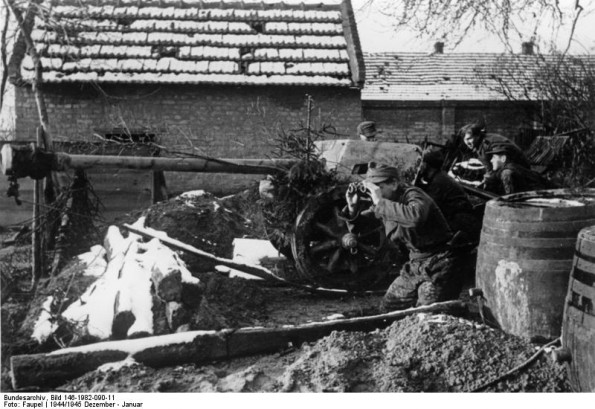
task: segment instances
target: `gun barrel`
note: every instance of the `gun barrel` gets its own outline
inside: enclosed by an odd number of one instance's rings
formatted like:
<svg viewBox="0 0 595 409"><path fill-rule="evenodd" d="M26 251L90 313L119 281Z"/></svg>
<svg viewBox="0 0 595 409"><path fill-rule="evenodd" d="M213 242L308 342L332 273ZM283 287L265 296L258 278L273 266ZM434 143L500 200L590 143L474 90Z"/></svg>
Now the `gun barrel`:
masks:
<svg viewBox="0 0 595 409"><path fill-rule="evenodd" d="M209 173L267 174L271 174L290 167L298 162L294 159L239 159L197 158L193 157L177 158L125 156L81 155L40 151L27 147L13 148L7 143L2 149L0 162L2 173L22 177L28 176L38 179L45 176L52 171L64 171L70 169L115 168L161 171ZM36 169L33 174L32 169Z"/></svg>

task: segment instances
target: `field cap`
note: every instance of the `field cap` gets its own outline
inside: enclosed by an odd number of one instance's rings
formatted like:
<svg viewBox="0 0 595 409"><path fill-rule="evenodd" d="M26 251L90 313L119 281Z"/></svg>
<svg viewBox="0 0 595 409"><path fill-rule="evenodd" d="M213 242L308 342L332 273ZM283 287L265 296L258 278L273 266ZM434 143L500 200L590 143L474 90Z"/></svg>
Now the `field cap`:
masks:
<svg viewBox="0 0 595 409"><path fill-rule="evenodd" d="M400 174L399 170L395 167L390 166L383 164L378 164L375 162L370 162L368 165L368 170L366 174L366 181L370 182L375 184L384 182L390 179L396 179L398 182L400 179Z"/></svg>
<svg viewBox="0 0 595 409"><path fill-rule="evenodd" d="M357 127L358 134L363 136L367 138L371 138L375 137L377 133L376 126L375 122L371 121L365 121L360 123Z"/></svg>
<svg viewBox="0 0 595 409"><path fill-rule="evenodd" d="M513 152L513 148L510 144L502 143L498 143L500 144L495 144L486 151L486 155L499 154L510 154Z"/></svg>

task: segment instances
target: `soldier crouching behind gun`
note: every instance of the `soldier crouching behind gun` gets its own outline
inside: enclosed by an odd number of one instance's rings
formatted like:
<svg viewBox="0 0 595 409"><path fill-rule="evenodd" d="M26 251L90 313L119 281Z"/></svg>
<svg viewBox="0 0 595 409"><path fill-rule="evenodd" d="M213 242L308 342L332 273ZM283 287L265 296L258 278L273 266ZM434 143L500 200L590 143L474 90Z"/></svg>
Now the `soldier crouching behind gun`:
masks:
<svg viewBox="0 0 595 409"><path fill-rule="evenodd" d="M417 305L425 305L449 299L457 298L462 286L462 275L457 267L458 257L449 247L452 233L446 220L433 200L419 188L409 186L403 181L397 168L371 162L365 179L362 183L351 184L346 193L347 206L344 211L349 213L349 221L354 224L365 223L365 217L375 217L382 220L388 240L396 244L403 243L409 251L409 260L402 267L399 275L390 286L385 295L381 307L382 311L388 311L408 308ZM371 211L364 215L359 213L361 185L366 189L373 203Z"/></svg>

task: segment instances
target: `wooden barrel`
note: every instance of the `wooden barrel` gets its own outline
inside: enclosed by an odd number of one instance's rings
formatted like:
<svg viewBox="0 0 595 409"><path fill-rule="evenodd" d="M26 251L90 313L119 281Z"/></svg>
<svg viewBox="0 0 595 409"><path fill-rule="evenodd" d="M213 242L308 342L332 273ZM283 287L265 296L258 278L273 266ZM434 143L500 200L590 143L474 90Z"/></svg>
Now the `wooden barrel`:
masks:
<svg viewBox="0 0 595 409"><path fill-rule="evenodd" d="M576 391L589 392L595 392L595 259L595 226L591 226L580 231L576 244L576 250L569 282L562 328L562 346L571 354L571 360L568 366L572 386Z"/></svg>
<svg viewBox="0 0 595 409"><path fill-rule="evenodd" d="M477 286L483 290L488 314L497 322L504 331L536 341L551 339L560 336L569 276L571 271L577 235L582 228L595 224L595 189L585 189L579 193L564 189L555 189L513 194L489 201L486 205L479 247L476 274Z"/></svg>

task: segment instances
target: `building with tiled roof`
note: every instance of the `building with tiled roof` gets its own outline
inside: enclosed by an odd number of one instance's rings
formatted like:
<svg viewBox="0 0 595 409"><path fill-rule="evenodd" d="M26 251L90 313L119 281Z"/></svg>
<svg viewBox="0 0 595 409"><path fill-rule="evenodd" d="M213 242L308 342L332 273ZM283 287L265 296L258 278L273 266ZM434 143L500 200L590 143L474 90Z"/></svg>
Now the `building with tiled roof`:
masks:
<svg viewBox="0 0 595 409"><path fill-rule="evenodd" d="M531 71L544 64L538 63L554 56L534 55L529 42L524 44L525 52L518 54L482 53L443 53L441 43L437 43L433 52L399 53L390 52L378 53L364 53L366 80L361 94L365 120L375 120L385 139L419 141L425 138L441 142L465 124L484 117L489 131L520 139L521 145L526 145L530 140L523 141L523 135L532 135L535 127L535 104L531 102L540 99L535 95L527 94ZM595 56L588 62L595 67Z"/></svg>
<svg viewBox="0 0 595 409"><path fill-rule="evenodd" d="M303 85L351 87L362 83L361 59L357 58L359 46L350 3L337 0L312 1L248 0L217 1L209 0L54 0L43 2L33 27L31 35L43 66L43 79L45 83L95 82L100 83L159 83L258 85ZM29 83L34 77L33 61L27 56L17 55L16 68L12 74Z"/></svg>
<svg viewBox="0 0 595 409"><path fill-rule="evenodd" d="M350 0L41 0L41 7L35 8L31 36L41 61L43 86L53 140L95 141L121 132L146 134L163 146L188 150L216 157L264 157L272 151L277 129L291 129L307 121L307 94L313 98L312 125L330 124L342 135L352 135L361 118L361 90L364 80L364 63ZM38 121L31 85L35 75L33 59L26 53L25 43L21 37L10 61L11 81L19 86L16 93L16 131L18 139L33 139ZM206 188L227 186L221 178L209 176Z"/></svg>

